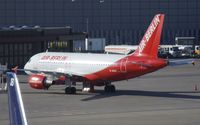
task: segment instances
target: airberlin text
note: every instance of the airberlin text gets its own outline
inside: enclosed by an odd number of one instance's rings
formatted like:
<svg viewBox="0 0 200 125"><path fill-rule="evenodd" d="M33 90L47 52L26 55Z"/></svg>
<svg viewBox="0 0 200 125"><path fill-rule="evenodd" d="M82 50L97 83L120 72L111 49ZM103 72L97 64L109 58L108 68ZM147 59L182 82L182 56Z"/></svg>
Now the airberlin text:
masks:
<svg viewBox="0 0 200 125"><path fill-rule="evenodd" d="M42 60L55 61L65 61L67 58L67 56L44 56L40 59Z"/></svg>
<svg viewBox="0 0 200 125"><path fill-rule="evenodd" d="M161 15L157 15L152 22L144 36L139 46L139 54L140 56L145 47L151 37L153 33L157 27L160 21L159 16Z"/></svg>

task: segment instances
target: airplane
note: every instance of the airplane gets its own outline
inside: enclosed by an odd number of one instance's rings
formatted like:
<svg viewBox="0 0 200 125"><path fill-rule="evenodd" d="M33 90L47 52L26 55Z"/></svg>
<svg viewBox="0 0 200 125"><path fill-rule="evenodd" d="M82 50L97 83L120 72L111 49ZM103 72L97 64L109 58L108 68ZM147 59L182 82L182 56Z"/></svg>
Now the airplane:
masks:
<svg viewBox="0 0 200 125"><path fill-rule="evenodd" d="M20 89L18 79L15 73L11 72L7 72L7 76L8 92L8 97L9 111L10 125L27 125L27 120L25 112L23 103Z"/></svg>
<svg viewBox="0 0 200 125"><path fill-rule="evenodd" d="M133 78L149 73L153 72L157 70L165 67L170 64L169 60L162 59L157 56L163 25L164 19L164 14L156 14L151 23L143 37L138 47L134 53L128 55L110 54L103 54L81 53L53 52L45 52L39 53L31 57L29 61L25 64L24 69L26 73L30 75L28 81L31 87L37 89L48 89L52 85L66 84L65 93L68 94L76 94L76 87L75 89L76 82L83 82L83 91L94 92L94 86L105 86L104 88L105 92L111 93L116 91L115 86L111 83L115 81L125 80ZM185 64L192 63L191 59L190 61L183 61L181 64Z"/></svg>

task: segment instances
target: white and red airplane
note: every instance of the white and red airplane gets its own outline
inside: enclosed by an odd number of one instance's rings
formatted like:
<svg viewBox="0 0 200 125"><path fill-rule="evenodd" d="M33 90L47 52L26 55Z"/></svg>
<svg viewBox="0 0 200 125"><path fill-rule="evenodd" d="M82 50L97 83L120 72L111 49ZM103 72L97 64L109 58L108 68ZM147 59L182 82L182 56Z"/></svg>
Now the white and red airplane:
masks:
<svg viewBox="0 0 200 125"><path fill-rule="evenodd" d="M111 84L111 82L130 79L136 77L155 71L164 67L170 64L168 60L161 59L157 57L158 49L160 42L161 35L163 24L164 18L164 14L156 14L151 23L143 37L138 47L133 54L127 55L102 54L80 53L51 52L45 52L37 54L31 57L24 67L24 69L30 76L28 81L31 87L37 89L48 89L52 85L62 84L66 84L65 93L68 94L72 94L76 93L76 89L73 83L79 82L83 82L83 90L93 91L95 86L105 86L105 92L115 92L115 86ZM190 63L190 62L187 61L180 64ZM64 82L58 82L62 80Z"/></svg>

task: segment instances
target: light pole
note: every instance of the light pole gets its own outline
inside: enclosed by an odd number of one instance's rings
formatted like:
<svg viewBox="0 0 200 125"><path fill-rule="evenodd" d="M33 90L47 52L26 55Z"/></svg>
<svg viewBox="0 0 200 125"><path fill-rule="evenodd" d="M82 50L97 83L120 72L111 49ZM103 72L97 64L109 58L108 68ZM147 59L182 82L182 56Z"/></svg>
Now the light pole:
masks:
<svg viewBox="0 0 200 125"><path fill-rule="evenodd" d="M86 18L86 32L87 34L85 40L85 50L88 51L88 41L89 27L89 20L90 19Z"/></svg>

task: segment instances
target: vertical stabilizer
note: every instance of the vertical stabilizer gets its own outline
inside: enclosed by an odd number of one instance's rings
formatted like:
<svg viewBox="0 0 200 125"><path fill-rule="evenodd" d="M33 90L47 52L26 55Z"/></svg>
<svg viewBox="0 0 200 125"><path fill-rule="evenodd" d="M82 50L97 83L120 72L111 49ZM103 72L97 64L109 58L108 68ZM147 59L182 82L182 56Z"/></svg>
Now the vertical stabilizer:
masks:
<svg viewBox="0 0 200 125"><path fill-rule="evenodd" d="M8 97L9 109L10 125L27 125L27 121L24 108L22 100L21 92L19 86L19 84L16 74L11 72L7 72L7 76L8 92Z"/></svg>
<svg viewBox="0 0 200 125"><path fill-rule="evenodd" d="M148 56L153 58L157 58L158 48L158 47L160 43L160 41L162 30L164 19L164 14L158 14L156 15L155 15L151 23L143 37L138 47L133 55L140 56Z"/></svg>

